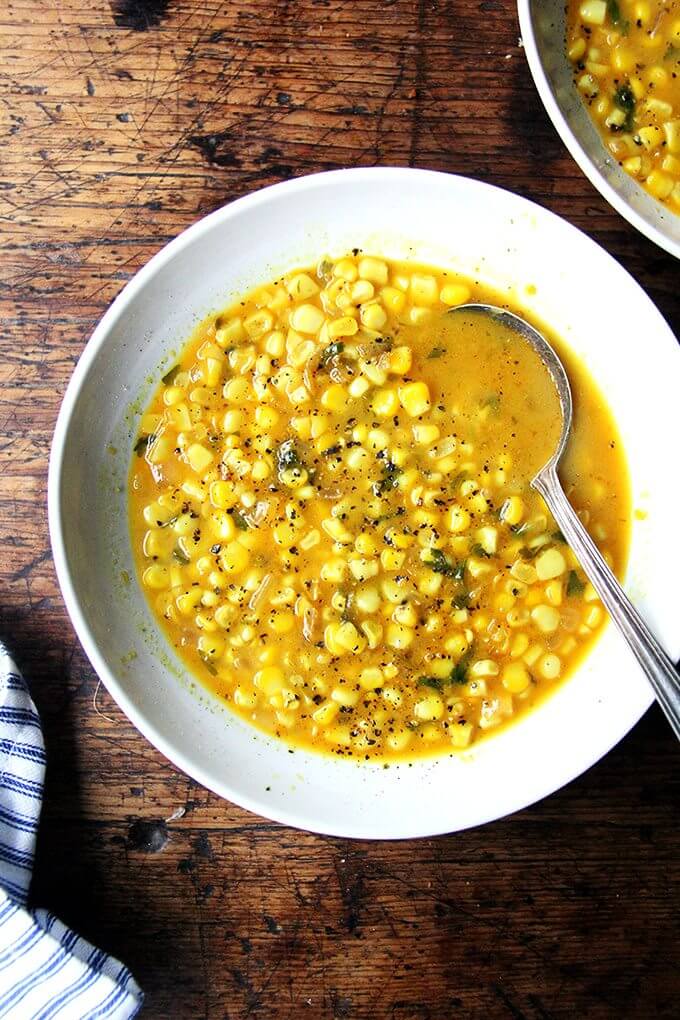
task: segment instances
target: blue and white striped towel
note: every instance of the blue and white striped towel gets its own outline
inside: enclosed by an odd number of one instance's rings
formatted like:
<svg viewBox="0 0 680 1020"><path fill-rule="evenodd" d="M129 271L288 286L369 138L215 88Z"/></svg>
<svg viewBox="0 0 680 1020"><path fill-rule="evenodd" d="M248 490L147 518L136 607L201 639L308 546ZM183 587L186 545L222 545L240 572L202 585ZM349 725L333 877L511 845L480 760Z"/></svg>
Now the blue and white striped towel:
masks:
<svg viewBox="0 0 680 1020"><path fill-rule="evenodd" d="M27 910L26 906L43 792L45 753L39 717L24 682L4 646L0 645L0 1020L128 1020L140 1010L143 995L126 967L78 936L45 909Z"/></svg>

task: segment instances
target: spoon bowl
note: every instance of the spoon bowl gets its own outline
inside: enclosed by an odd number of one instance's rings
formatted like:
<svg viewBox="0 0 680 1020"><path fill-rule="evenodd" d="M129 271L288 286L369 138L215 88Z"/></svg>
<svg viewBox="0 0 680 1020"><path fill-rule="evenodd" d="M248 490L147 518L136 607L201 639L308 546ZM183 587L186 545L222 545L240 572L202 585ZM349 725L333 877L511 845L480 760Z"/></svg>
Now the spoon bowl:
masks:
<svg viewBox="0 0 680 1020"><path fill-rule="evenodd" d="M559 439L553 452L531 481L531 486L542 496L560 529L612 619L640 664L676 736L680 741L680 678L674 665L630 601L566 497L558 475L558 468L568 442L572 424L573 404L569 380L559 356L541 333L519 316L496 306L479 303L468 303L452 309L449 315L470 312L489 316L498 325L504 326L531 346L545 367L556 389L562 417Z"/></svg>

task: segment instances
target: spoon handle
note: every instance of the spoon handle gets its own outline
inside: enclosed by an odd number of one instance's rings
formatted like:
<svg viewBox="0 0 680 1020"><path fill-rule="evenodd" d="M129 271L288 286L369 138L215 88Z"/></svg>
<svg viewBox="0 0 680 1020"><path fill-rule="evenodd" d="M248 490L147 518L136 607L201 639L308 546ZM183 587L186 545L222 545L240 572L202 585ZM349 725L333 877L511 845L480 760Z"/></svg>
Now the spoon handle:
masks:
<svg viewBox="0 0 680 1020"><path fill-rule="evenodd" d="M542 495L567 542L575 554L609 614L638 660L652 687L656 697L676 736L680 741L680 677L674 665L629 600L567 499L554 466L547 466L533 481L533 487Z"/></svg>

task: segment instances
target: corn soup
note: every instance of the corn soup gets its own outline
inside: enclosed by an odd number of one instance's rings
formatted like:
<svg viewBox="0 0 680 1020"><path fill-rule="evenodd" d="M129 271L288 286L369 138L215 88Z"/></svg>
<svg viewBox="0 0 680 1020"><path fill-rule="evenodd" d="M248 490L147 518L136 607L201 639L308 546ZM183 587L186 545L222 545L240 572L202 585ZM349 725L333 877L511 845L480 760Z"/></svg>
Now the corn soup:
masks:
<svg viewBox="0 0 680 1020"><path fill-rule="evenodd" d="M473 300L503 303L484 286L432 269L355 253L290 273L201 325L143 414L130 476L131 535L143 589L167 636L189 669L243 718L295 745L363 759L389 759L457 750L525 711L567 675L604 624L604 611L541 499L528 484L557 442L560 423L558 401L541 362L528 346L484 316L455 307ZM571 500L612 567L620 573L625 563L630 506L626 470L617 432L600 394L577 361L565 355L575 398L574 431L561 475Z"/></svg>
<svg viewBox="0 0 680 1020"><path fill-rule="evenodd" d="M576 84L609 150L622 167L642 184L648 192L675 212L680 214L680 6L676 0L570 0L567 10L567 53L575 68Z"/></svg>

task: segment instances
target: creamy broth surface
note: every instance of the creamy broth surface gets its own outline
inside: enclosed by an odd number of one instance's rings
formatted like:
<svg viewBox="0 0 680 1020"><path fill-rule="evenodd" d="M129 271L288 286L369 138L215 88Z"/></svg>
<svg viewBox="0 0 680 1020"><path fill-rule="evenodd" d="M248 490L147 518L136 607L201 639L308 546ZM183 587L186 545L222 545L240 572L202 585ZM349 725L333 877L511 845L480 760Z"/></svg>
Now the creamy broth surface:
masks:
<svg viewBox="0 0 680 1020"><path fill-rule="evenodd" d="M153 612L188 669L244 719L290 744L359 760L387 760L456 752L521 715L568 676L605 624L605 612L542 501L528 484L557 445L561 424L558 398L546 369L530 346L495 320L457 307L473 301L501 305L504 299L486 287L435 268L357 253L289 272L203 322L163 379L143 417L130 472L130 526L140 580ZM536 323L566 364L574 399L574 426L561 474L568 496L608 561L620 575L625 565L630 515L629 484L617 430L601 394L582 366L541 323Z"/></svg>

